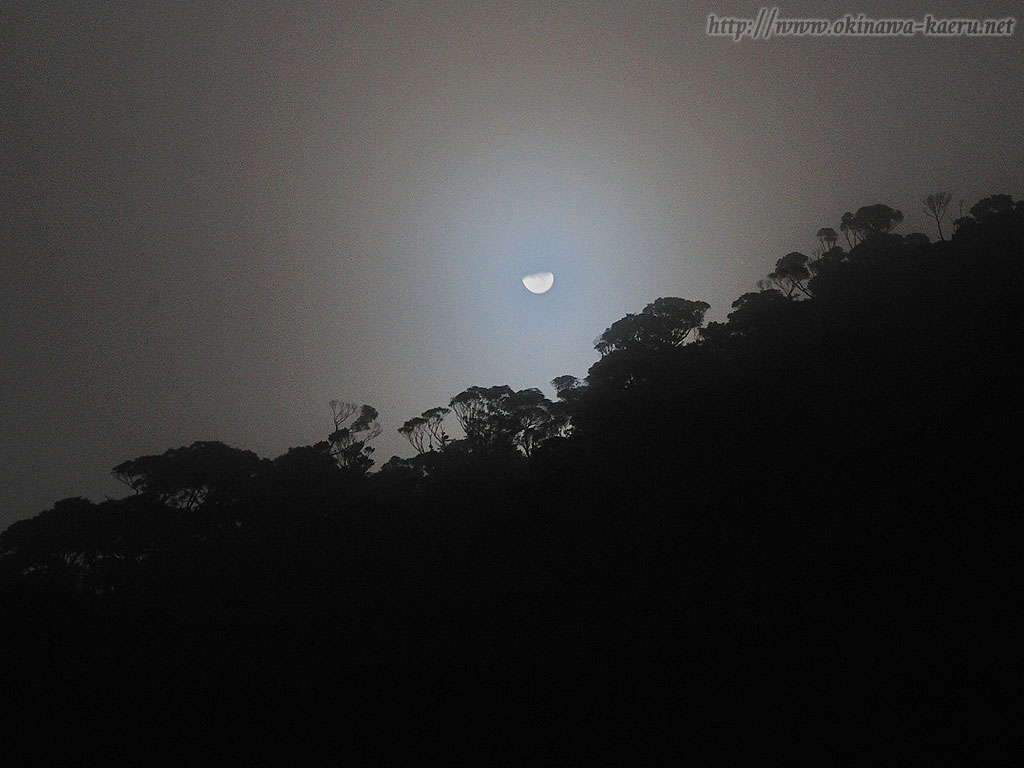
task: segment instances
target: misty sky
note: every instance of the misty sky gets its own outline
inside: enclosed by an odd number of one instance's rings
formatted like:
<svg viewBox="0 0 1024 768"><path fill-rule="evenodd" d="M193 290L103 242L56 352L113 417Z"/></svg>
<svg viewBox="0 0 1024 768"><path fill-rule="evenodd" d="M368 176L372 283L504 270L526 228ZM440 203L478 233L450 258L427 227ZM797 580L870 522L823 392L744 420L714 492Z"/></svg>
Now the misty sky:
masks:
<svg viewBox="0 0 1024 768"><path fill-rule="evenodd" d="M99 500L128 493L108 473L120 461L212 438L271 457L326 438L332 397L378 407L386 433L375 442L377 464L413 451L395 429L471 385L547 386L557 374L584 375L596 357L592 342L613 321L666 294L708 301L717 320L789 250L813 251L815 231L862 205L883 201L907 214L900 232L935 232L919 211L925 193L948 188L970 205L990 193L1024 194L1024 26L1012 38L785 39L735 42L705 36L706 14L755 16L752 3L364 2L276 3L4 3L0 8L0 378L0 528L75 494ZM783 3L785 16L1021 16L1021 3ZM519 278L540 268L555 272L555 288L540 297L526 292Z"/></svg>

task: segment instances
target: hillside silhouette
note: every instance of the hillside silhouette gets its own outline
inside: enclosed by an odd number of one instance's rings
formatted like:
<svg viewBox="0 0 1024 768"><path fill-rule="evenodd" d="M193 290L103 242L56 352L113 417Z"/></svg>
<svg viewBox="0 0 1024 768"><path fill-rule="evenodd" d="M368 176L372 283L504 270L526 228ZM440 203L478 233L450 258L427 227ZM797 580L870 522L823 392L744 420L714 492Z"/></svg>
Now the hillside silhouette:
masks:
<svg viewBox="0 0 1024 768"><path fill-rule="evenodd" d="M695 298L661 297L612 324L594 343L600 357L583 379L565 375L552 381L557 397L486 382L403 423L414 457L392 458L371 473L378 415L374 407L334 401L325 439L270 460L218 442L198 442L113 467L128 495L99 503L70 497L0 533L0 687L10 738L3 750L35 755L107 756L115 762L190 761L255 764L280 751L303 764L350 758L382 765L411 754L422 764L468 755L485 764L566 764L625 739L634 758L691 753L697 741L770 744L816 736L844 747L841 763L879 749L939 747L953 760L975 760L1008 733L1011 708L996 705L1016 663L1005 629L1020 593L1019 540L1024 329L1024 202L994 194L951 223L946 196L927 197L940 239L895 233L904 215L884 205L869 205L818 231L818 251L783 255L757 290L738 297L726 322L704 323L709 304Z"/></svg>

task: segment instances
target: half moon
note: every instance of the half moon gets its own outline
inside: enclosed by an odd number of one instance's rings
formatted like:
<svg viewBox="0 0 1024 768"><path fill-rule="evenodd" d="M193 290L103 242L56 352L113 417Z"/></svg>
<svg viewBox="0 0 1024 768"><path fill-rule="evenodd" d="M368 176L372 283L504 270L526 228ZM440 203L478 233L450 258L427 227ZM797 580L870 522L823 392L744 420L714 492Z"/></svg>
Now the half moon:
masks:
<svg viewBox="0 0 1024 768"><path fill-rule="evenodd" d="M553 273L545 271L531 274L523 277L522 281L525 287L531 292L535 294L541 294L547 292L553 285L554 281L554 277Z"/></svg>

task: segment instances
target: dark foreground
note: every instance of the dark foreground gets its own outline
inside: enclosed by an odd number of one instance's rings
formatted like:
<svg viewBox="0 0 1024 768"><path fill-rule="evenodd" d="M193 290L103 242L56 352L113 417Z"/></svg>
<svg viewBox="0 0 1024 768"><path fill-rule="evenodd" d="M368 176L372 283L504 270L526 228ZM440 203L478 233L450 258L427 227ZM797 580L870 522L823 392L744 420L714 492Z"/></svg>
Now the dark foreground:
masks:
<svg viewBox="0 0 1024 768"><path fill-rule="evenodd" d="M894 760L986 764L1013 740L1020 663L1013 628L1020 601L1021 351L1024 347L1024 207L995 197L946 244L871 232L848 253L834 249L815 262L805 301L771 290L740 297L728 324L711 324L695 344L677 345L683 312L704 313L697 302L659 302L605 331L602 355L583 385L563 380L562 432L526 455L509 437L512 390L468 390L460 404L488 401L492 410L465 425L468 437L367 475L363 444L347 440L348 466L324 442L270 461L218 444L201 444L119 466L138 494L100 504L72 498L5 531L0 542L0 753L8 764L257 764L284 759L300 765L473 763L507 765L768 759L805 753L822 763L863 764Z"/></svg>

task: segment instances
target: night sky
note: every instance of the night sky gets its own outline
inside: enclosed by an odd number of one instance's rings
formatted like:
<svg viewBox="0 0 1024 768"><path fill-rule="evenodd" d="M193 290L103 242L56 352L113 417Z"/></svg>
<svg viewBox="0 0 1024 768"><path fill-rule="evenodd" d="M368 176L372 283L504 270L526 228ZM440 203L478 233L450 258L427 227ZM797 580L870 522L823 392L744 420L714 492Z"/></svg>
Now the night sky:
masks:
<svg viewBox="0 0 1024 768"><path fill-rule="evenodd" d="M992 193L1024 194L1024 27L1008 38L783 39L739 42L705 36L707 14L755 16L755 4L491 2L427 3L275 3L4 3L0 8L0 247L0 528L75 494L98 500L127 493L108 473L126 459L213 438L271 457L327 437L332 398L374 405L386 432L374 443L376 464L413 451L395 430L407 419L473 385L544 388L558 374L584 375L596 357L592 342L611 322L667 294L708 302L717 321L789 251L813 252L818 227L837 227L842 212L880 201L905 212L900 232L936 233L920 211L925 194L947 188L969 205ZM996 3L785 3L785 16L1020 16L1020 2ZM519 279L541 269L555 273L555 287L543 296L528 293Z"/></svg>

